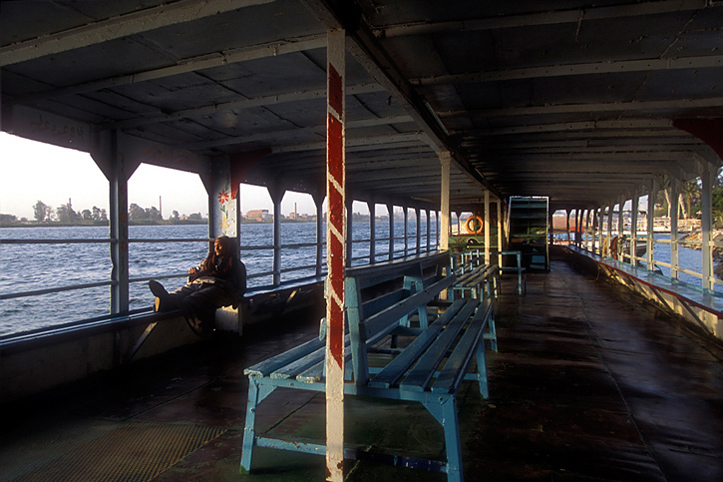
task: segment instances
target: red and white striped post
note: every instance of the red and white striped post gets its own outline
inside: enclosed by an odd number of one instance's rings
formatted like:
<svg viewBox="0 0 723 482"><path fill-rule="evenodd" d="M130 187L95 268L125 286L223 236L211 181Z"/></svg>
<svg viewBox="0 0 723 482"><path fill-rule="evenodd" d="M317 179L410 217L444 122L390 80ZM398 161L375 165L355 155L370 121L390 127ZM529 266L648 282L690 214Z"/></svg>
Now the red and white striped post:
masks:
<svg viewBox="0 0 723 482"><path fill-rule="evenodd" d="M327 65L327 185L328 207L327 232L327 261L328 273L326 287L326 318L327 322L326 355L326 442L327 482L343 482L344 424L344 302L346 218L345 207L345 132L344 128L345 94L344 84L345 76L345 31L341 29L328 30Z"/></svg>

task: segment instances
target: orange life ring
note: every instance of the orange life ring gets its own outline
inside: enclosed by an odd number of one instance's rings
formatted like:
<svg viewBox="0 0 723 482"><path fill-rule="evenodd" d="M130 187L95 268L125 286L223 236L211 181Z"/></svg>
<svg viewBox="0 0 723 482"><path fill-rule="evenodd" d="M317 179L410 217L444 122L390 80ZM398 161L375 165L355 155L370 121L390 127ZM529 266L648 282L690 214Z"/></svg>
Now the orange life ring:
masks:
<svg viewBox="0 0 723 482"><path fill-rule="evenodd" d="M484 225L483 219L480 216L474 215L468 218L466 222L466 230L471 234L478 234L482 232Z"/></svg>

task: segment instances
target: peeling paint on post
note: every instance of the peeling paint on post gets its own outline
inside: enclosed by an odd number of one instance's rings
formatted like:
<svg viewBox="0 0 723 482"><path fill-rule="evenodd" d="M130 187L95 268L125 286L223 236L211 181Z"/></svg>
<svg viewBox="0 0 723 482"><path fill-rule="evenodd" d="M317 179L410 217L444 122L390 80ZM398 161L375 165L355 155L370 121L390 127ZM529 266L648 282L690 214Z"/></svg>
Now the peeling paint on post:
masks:
<svg viewBox="0 0 723 482"><path fill-rule="evenodd" d="M328 30L327 109L327 185L328 207L327 234L327 255L328 277L326 285L326 311L327 329L326 358L326 390L327 444L326 449L327 481L343 482L344 416L344 294L346 221L345 204L345 147L344 124L345 94L344 90L345 72L345 31L340 29Z"/></svg>

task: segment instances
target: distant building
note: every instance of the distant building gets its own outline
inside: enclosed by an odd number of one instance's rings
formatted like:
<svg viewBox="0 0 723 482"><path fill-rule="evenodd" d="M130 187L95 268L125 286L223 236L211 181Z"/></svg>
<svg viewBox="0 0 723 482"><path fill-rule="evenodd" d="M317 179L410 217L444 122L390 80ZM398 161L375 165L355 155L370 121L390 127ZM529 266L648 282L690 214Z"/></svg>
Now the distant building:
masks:
<svg viewBox="0 0 723 482"><path fill-rule="evenodd" d="M261 209L259 210L251 210L246 213L246 218L253 221L264 222L270 221L274 218L267 209Z"/></svg>

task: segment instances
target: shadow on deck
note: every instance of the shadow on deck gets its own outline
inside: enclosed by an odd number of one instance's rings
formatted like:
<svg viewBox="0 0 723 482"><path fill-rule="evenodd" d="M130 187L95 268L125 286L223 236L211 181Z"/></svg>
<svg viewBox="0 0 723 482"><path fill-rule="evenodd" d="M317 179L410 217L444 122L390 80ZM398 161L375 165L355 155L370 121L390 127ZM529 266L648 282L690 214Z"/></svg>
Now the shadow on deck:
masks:
<svg viewBox="0 0 723 482"><path fill-rule="evenodd" d="M723 481L723 351L613 284L575 272L562 260L553 260L551 273L527 274L527 294L517 297L515 278L506 277L496 313L501 353L488 352L491 398L485 402L471 383L461 391L460 407L466 481ZM232 481L324 480L324 458L259 448L254 458L255 475L238 474L247 386L243 368L316 335L318 320L301 323L286 319L282 324L249 326L242 339L221 339L186 348L13 405L3 407L0 449L0 481ZM406 454L431 456L442 453L441 431L434 420L417 405L353 399L348 402L347 439L377 452L404 446ZM260 406L257 423L279 435L292 431L298 436L323 439L324 395L279 389ZM446 475L348 460L346 473L349 481L445 481Z"/></svg>

